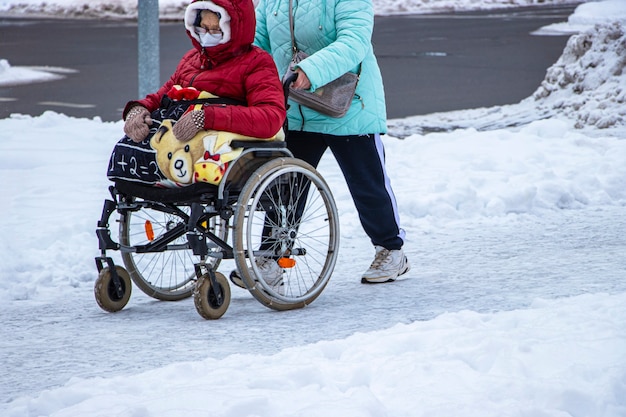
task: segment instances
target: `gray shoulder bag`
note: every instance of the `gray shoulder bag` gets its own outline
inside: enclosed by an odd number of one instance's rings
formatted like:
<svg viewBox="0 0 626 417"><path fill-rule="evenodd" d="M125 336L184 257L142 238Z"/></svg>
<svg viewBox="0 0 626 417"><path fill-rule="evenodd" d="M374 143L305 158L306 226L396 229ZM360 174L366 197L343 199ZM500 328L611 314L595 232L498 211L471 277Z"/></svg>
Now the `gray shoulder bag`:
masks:
<svg viewBox="0 0 626 417"><path fill-rule="evenodd" d="M294 101L309 108L326 115L337 118L343 117L348 110L355 95L356 87L359 80L359 75L351 72L347 72L340 77L319 88L312 92L306 90L289 88L289 98ZM287 72L283 78L284 81L293 75L293 67L309 55L297 49L294 33L293 0L289 0L289 20L292 44L293 56ZM360 73L361 64L359 64L359 71Z"/></svg>

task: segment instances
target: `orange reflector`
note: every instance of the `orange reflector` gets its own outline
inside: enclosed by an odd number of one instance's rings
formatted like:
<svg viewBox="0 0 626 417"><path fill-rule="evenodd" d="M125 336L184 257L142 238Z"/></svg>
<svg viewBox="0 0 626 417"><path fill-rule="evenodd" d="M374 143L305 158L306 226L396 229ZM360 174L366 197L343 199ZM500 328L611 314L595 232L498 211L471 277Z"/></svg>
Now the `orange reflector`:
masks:
<svg viewBox="0 0 626 417"><path fill-rule="evenodd" d="M208 227L208 223L207 221L203 221L201 224L201 226L205 229L209 228Z"/></svg>
<svg viewBox="0 0 626 417"><path fill-rule="evenodd" d="M296 264L296 263L295 259L287 258L281 258L277 260L278 265L282 268L293 268Z"/></svg>
<svg viewBox="0 0 626 417"><path fill-rule="evenodd" d="M150 221L146 219L145 224L145 230L146 236L149 241L153 241L154 239L154 234L153 227Z"/></svg>

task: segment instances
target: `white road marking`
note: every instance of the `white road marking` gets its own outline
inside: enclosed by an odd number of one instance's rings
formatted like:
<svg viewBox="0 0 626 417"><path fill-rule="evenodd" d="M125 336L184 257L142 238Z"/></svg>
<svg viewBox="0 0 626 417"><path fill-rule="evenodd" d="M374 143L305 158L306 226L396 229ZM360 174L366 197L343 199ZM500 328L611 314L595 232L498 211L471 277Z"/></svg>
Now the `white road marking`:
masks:
<svg viewBox="0 0 626 417"><path fill-rule="evenodd" d="M85 104L69 103L61 102L48 101L44 102L40 102L36 104L47 106L69 107L70 108L92 108L96 107L96 105L90 104Z"/></svg>

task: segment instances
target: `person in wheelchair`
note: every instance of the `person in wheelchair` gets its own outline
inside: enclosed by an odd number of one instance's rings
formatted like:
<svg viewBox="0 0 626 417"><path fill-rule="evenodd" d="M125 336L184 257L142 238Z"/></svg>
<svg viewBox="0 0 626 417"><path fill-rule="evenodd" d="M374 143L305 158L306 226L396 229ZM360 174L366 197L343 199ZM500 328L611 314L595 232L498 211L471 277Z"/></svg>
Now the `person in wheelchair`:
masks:
<svg viewBox="0 0 626 417"><path fill-rule="evenodd" d="M250 138L270 138L280 136L286 117L285 94L273 60L270 54L253 45L256 21L253 0L193 0L186 9L184 17L185 28L193 46L181 59L175 71L160 89L142 99L129 101L123 111L125 137L116 145L109 164L108 177L113 180L118 179L163 187L180 187L197 181L197 171L193 178L186 174L194 165L190 157L179 177L164 167L155 139L161 144L159 127L167 126L170 146L164 153L177 154L173 147L188 148L185 144L199 141L198 132L205 131L228 132ZM259 257L256 263L268 285L282 285L282 271L274 259ZM233 284L246 288L238 274L234 274ZM170 156L172 166L176 159ZM209 157L218 157L217 152ZM201 154L207 155L203 148Z"/></svg>
<svg viewBox="0 0 626 417"><path fill-rule="evenodd" d="M123 110L124 130L127 138L136 143L143 143L156 131L157 121L165 117L177 120L173 127L173 133L178 140L185 142L191 139L201 130L210 130L231 132L251 137L270 138L280 131L286 116L283 89L271 56L253 44L255 32L255 15L252 0L200 0L191 2L185 12L184 20L187 33L194 47L184 55L168 81L156 92L148 95L142 99L128 102ZM188 97L194 90L209 93L214 101L206 101L199 110L196 106L189 108L176 106L172 112L172 103Z"/></svg>

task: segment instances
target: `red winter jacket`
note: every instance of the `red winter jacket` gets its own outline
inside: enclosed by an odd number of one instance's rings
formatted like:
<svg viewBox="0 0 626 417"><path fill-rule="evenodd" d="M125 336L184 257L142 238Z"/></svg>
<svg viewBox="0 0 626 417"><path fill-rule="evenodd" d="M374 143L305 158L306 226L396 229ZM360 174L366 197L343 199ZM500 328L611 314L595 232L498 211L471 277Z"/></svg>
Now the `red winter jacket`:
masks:
<svg viewBox="0 0 626 417"><path fill-rule="evenodd" d="M231 17L230 25L231 33L230 41L210 48L203 48L195 38L187 31L194 47L184 55L173 75L156 93L147 95L144 99L128 102L123 113L124 120L129 109L137 103L152 111L158 108L162 98L175 85L190 87L209 92L217 96L246 102L248 106L238 105L211 104L204 107L205 119L205 129L234 132L242 135L265 138L275 135L283 125L286 115L283 89L273 59L269 54L253 45L256 21L252 0L213 0L213 3L224 8Z"/></svg>

